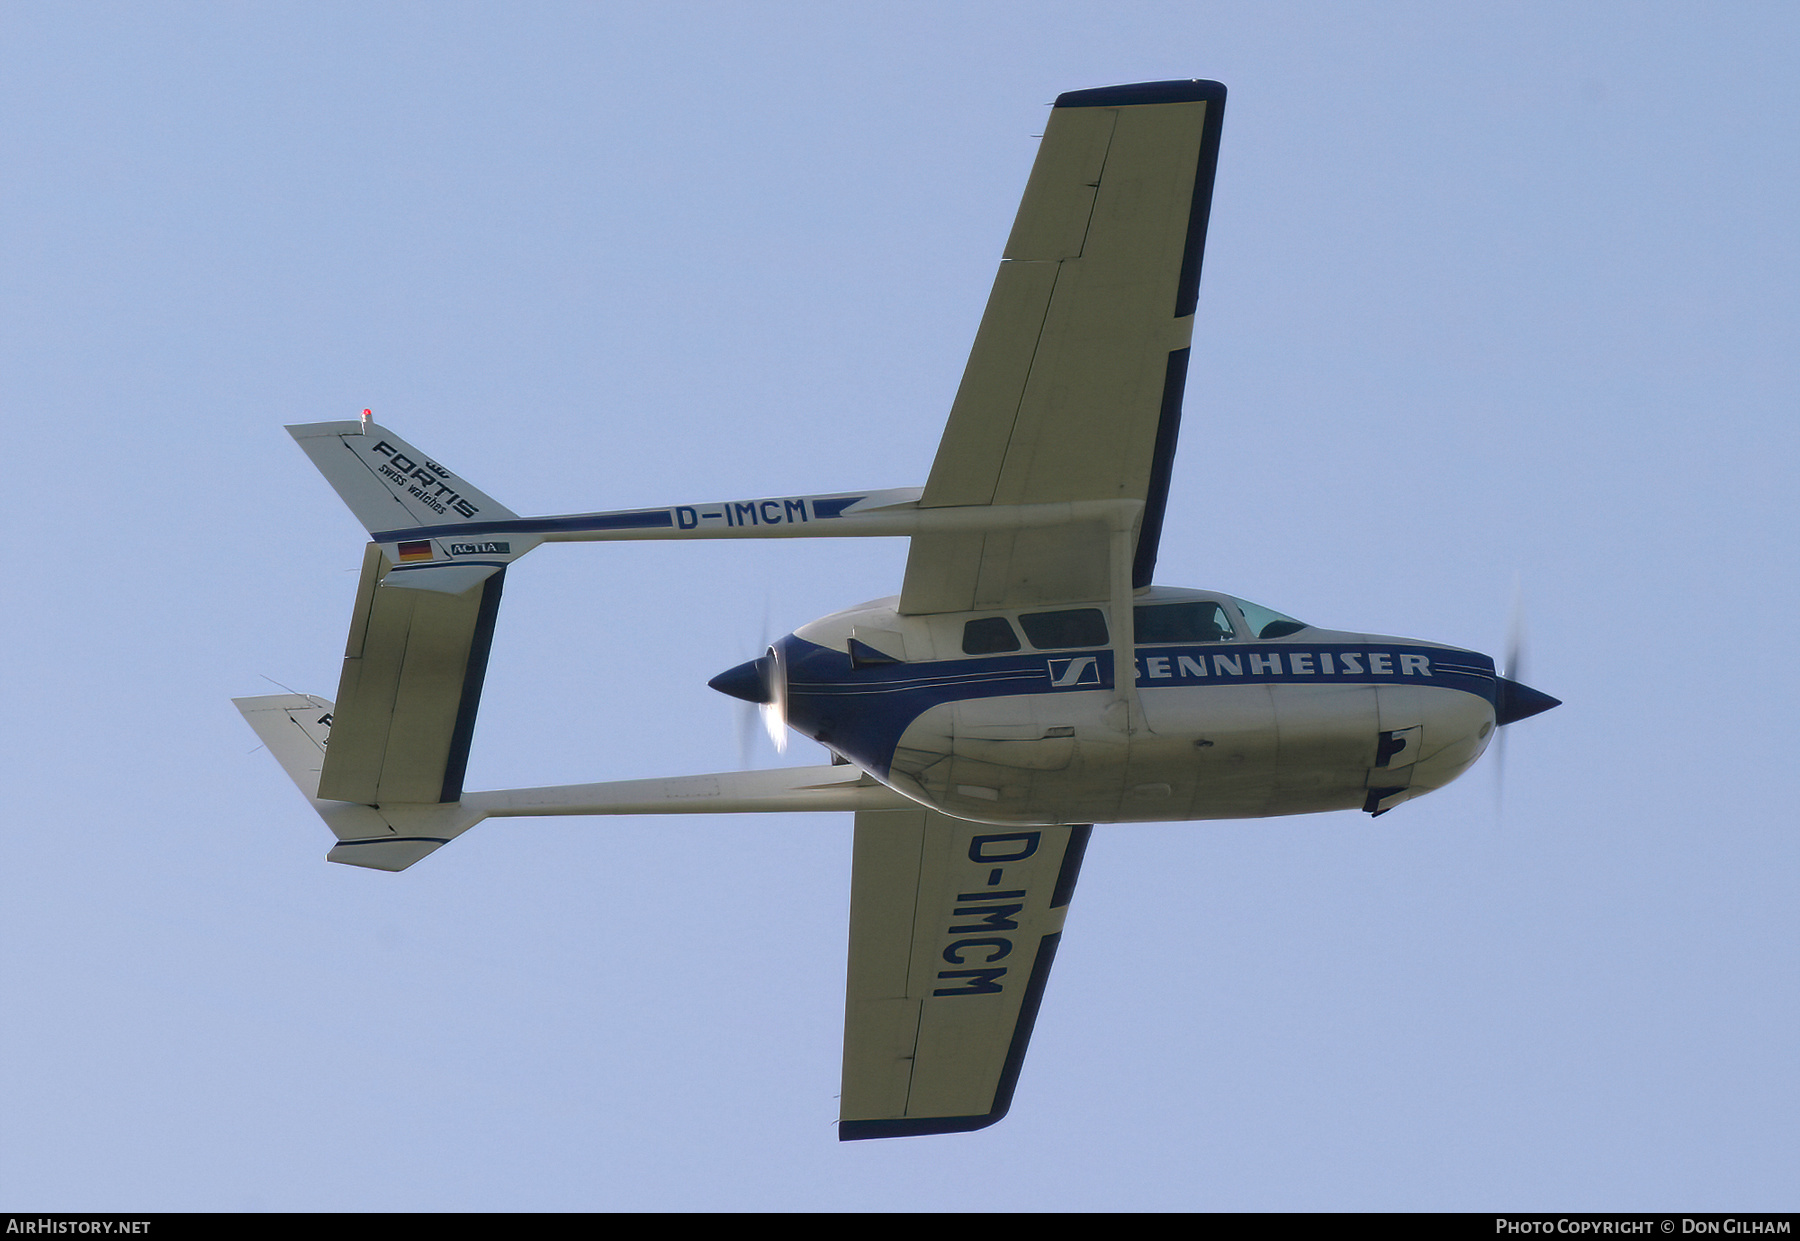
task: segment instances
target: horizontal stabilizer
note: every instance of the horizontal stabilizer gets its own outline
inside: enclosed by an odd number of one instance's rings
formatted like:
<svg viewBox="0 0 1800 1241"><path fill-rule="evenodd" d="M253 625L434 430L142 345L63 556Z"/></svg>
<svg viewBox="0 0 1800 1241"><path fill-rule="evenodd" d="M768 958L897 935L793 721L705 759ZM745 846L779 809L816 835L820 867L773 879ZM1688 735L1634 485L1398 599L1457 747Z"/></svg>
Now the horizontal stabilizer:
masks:
<svg viewBox="0 0 1800 1241"><path fill-rule="evenodd" d="M377 544L368 547L352 617L334 716L333 744L322 766L317 794L325 799L369 804L454 802L459 799L504 580L504 570L496 571L461 594L386 587L383 581L398 571Z"/></svg>

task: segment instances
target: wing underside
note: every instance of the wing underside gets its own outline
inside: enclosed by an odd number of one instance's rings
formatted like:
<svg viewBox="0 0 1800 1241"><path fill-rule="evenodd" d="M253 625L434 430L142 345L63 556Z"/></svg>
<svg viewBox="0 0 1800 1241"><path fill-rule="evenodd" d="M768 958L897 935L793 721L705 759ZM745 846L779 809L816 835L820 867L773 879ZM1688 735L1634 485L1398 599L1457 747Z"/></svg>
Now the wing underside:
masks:
<svg viewBox="0 0 1800 1241"><path fill-rule="evenodd" d="M1010 828L962 821L921 808L857 812L855 824L840 1139L849 1140L966 1131L992 1125L1006 1114L1024 1057L1089 834L1089 827Z"/></svg>
<svg viewBox="0 0 1800 1241"><path fill-rule="evenodd" d="M1078 92L1061 96L1053 110L920 505L924 506L1028 504L1078 500L1142 500L1145 504L1132 573L1136 586L1150 584L1179 422L1225 93L1218 83L1193 80ZM1010 532L914 536L900 610L921 613L1106 598L1108 590L1106 531L1071 526Z"/></svg>

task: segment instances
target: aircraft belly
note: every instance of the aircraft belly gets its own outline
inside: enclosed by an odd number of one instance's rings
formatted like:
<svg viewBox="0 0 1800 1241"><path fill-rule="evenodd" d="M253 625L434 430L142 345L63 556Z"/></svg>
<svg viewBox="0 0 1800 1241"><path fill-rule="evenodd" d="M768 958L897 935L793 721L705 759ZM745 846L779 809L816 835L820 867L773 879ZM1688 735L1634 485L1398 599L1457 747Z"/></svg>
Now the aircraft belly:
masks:
<svg viewBox="0 0 1800 1241"><path fill-rule="evenodd" d="M889 771L898 788L952 815L989 822L1039 824L1119 820L1129 747L1128 737L1106 723L1109 691L1004 696L939 704L922 713L903 732Z"/></svg>
<svg viewBox="0 0 1800 1241"><path fill-rule="evenodd" d="M1352 685L1286 686L1274 688L1279 752L1277 785L1270 814L1288 814L1361 807L1366 794L1368 772L1376 757L1379 718L1377 687Z"/></svg>
<svg viewBox="0 0 1800 1241"><path fill-rule="evenodd" d="M1134 739L1133 787L1169 783L1172 802L1178 787L1186 791L1184 804L1172 804L1166 813L1132 817L1182 819L1258 817L1270 814L1278 782L1278 744L1273 688L1266 684L1144 689L1139 692L1150 734Z"/></svg>

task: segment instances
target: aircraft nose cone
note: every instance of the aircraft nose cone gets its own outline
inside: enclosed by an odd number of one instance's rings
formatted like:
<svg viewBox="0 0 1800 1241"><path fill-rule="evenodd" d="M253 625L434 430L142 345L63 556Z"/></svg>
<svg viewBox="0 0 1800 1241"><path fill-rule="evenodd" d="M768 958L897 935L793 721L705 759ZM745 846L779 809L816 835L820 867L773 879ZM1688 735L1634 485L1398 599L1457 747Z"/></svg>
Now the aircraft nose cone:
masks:
<svg viewBox="0 0 1800 1241"><path fill-rule="evenodd" d="M710 687L727 695L755 704L765 704L774 700L770 687L768 656L764 656L738 665L719 674L707 682Z"/></svg>
<svg viewBox="0 0 1800 1241"><path fill-rule="evenodd" d="M1495 707L1497 725L1506 725L1538 714L1561 704L1561 700L1513 680L1500 676L1497 680L1497 691Z"/></svg>

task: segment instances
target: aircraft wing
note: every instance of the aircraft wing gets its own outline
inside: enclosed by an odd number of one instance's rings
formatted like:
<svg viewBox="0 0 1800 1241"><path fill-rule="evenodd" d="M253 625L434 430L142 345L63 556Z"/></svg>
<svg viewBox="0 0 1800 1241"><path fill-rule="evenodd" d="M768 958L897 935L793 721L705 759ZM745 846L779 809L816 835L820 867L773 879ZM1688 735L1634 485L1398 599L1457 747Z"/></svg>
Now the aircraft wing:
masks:
<svg viewBox="0 0 1800 1241"><path fill-rule="evenodd" d="M1065 93L1054 105L920 507L1130 499L1146 503L1136 543L1134 586L1150 585L1176 441L1225 97L1223 85L1196 79ZM1067 526L1051 529L913 536L900 611L921 613L1105 599L1109 590L1107 533L1095 527Z"/></svg>
<svg viewBox="0 0 1800 1241"><path fill-rule="evenodd" d="M1023 828L978 824L915 808L858 811L855 819L840 1140L968 1131L994 1124L1008 1111L1090 832L1088 826Z"/></svg>

